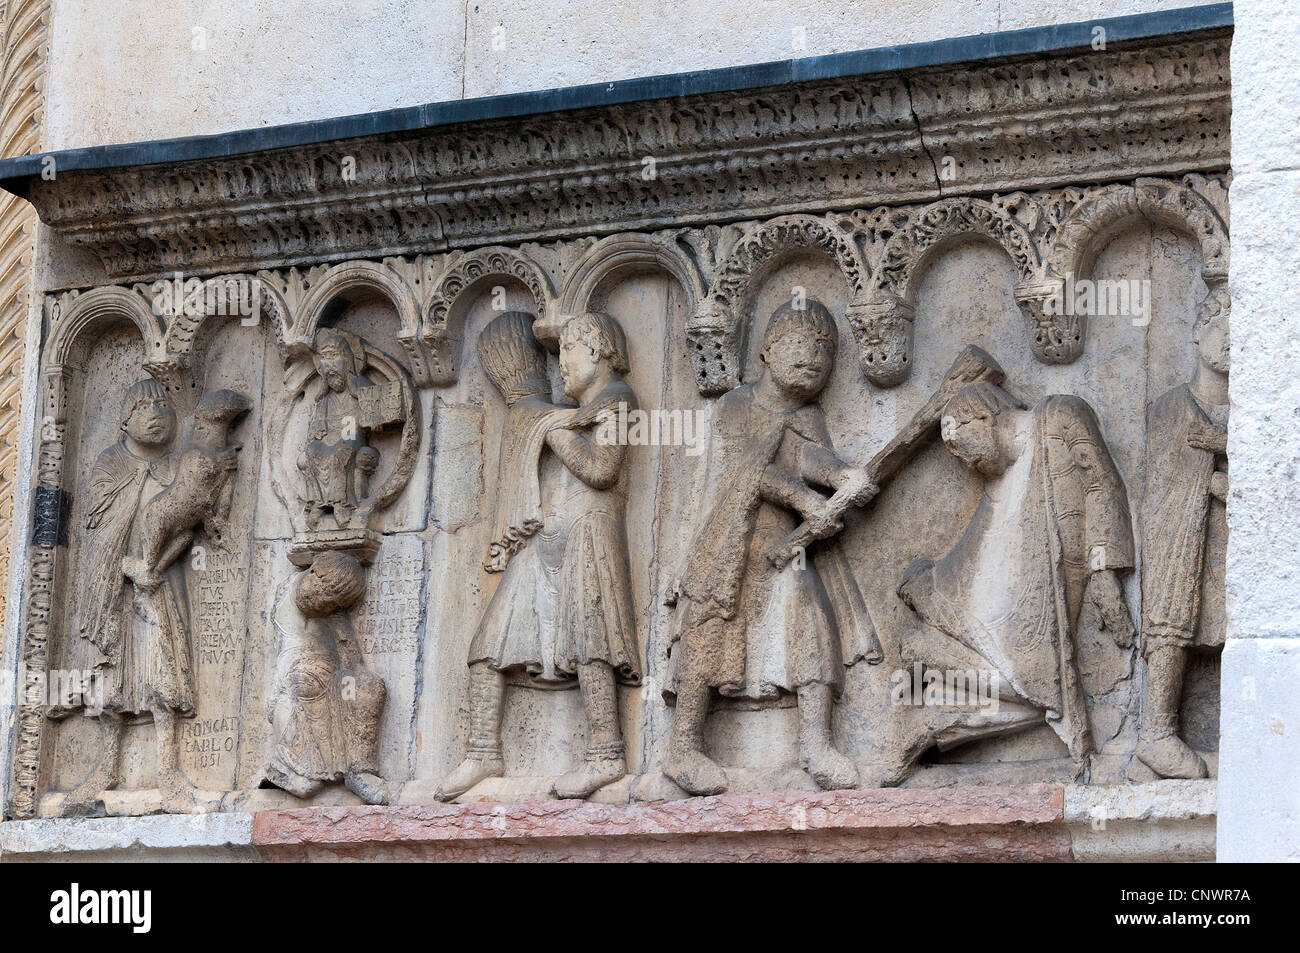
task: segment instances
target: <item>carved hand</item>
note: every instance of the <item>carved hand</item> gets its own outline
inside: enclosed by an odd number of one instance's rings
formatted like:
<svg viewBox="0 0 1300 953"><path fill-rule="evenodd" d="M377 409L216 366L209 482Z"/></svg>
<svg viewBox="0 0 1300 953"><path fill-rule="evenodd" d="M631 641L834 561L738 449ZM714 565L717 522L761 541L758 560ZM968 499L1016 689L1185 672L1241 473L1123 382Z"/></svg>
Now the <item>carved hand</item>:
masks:
<svg viewBox="0 0 1300 953"><path fill-rule="evenodd" d="M869 502L879 493L880 487L872 481L872 474L867 468L854 468L848 469L844 482L836 489L847 491L853 506L862 506Z"/></svg>
<svg viewBox="0 0 1300 953"><path fill-rule="evenodd" d="M356 460L358 469L363 473L369 475L374 473L378 466L380 457L379 452L372 447L368 446L363 446L358 452Z"/></svg>
<svg viewBox="0 0 1300 953"><path fill-rule="evenodd" d="M806 522L809 530L816 539L824 539L834 535L843 529L842 515L834 510L829 505L825 504L806 516Z"/></svg>
<svg viewBox="0 0 1300 953"><path fill-rule="evenodd" d="M1191 447L1213 453L1224 454L1227 450L1227 432L1224 428L1212 427L1193 428L1187 435L1187 444Z"/></svg>
<svg viewBox="0 0 1300 953"><path fill-rule="evenodd" d="M1115 570L1106 569L1095 572L1091 577L1088 588L1089 597L1099 614L1102 628L1110 633L1117 646L1124 648L1131 644L1135 631L1124 594Z"/></svg>
<svg viewBox="0 0 1300 953"><path fill-rule="evenodd" d="M1216 470L1212 475L1210 486L1210 491L1211 495L1220 500L1226 502L1229 491L1229 476L1227 472Z"/></svg>

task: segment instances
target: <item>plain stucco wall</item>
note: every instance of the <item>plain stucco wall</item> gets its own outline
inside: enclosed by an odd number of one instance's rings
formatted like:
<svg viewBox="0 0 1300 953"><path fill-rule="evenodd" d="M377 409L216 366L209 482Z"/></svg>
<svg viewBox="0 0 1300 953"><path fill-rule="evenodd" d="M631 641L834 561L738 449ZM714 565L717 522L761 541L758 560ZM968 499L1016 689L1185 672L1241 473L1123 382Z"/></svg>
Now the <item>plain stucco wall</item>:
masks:
<svg viewBox="0 0 1300 953"><path fill-rule="evenodd" d="M660 0L168 0L55 0L47 121L47 149L59 149L214 133L456 99L785 59L1183 7L1195 0L1060 0L1044 4L988 0Z"/></svg>
<svg viewBox="0 0 1300 953"><path fill-rule="evenodd" d="M1300 373L1300 323L1296 308L1295 268L1300 259L1300 15L1288 0L1237 0L1234 7L1231 226L1232 359L1230 444L1231 490L1228 513L1231 533L1227 569L1230 625L1222 672L1219 852L1220 860L1300 860Z"/></svg>

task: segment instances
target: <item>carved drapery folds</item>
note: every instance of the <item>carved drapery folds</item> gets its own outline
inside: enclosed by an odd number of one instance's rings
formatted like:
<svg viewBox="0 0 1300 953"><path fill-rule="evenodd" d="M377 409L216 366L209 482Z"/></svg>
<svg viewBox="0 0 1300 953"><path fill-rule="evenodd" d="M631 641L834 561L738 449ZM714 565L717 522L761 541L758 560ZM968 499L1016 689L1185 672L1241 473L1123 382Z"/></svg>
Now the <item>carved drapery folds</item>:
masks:
<svg viewBox="0 0 1300 953"><path fill-rule="evenodd" d="M269 488L290 515L294 535L286 553L298 570L309 572L325 552L358 560L368 579L382 543L368 516L392 504L413 480L423 428L418 390L448 388L459 379L469 315L486 302L496 309L502 287L533 316L536 340L554 349L561 325L575 314L604 309L617 283L647 271L667 276L681 289L689 365L698 391L711 398L742 384L757 300L782 270L812 256L832 263L856 353L856 368L876 389L900 386L916 362L933 358L913 349L913 325L927 320L917 287L932 266L970 241L1001 248L1015 269L1011 291L1024 312L1033 355L1045 363L1067 363L1085 353L1088 332L1081 316L1066 323L1045 307L1069 276L1087 277L1108 240L1135 222L1149 219L1197 240L1204 280L1213 289L1225 280L1228 251L1223 179L1190 174L1179 180L1146 178L1127 183L873 208L826 216L795 214L734 225L619 234L598 240L322 265L72 291L47 297L48 334L40 370L42 415L36 533L28 573L29 605L24 627L24 658L43 669L58 602L50 594L67 533L66 486L61 469L70 396L83 386L88 344L100 329L129 323L139 341L143 371L162 385L182 414L192 413L204 387L194 376L227 323L260 324L283 368L277 403L268 402ZM23 817L35 812L43 730L39 704L19 710L12 811ZM379 301L392 317L391 350L333 325L349 306ZM346 436L347 414L329 403L321 349L350 352L352 363L337 394L357 403L359 434ZM357 729L369 738L384 712L383 692L396 689L354 660L346 672L362 672L377 693ZM368 769L354 785L375 801L390 797L391 784ZM346 606L312 629L347 641ZM341 464L334 451L351 440L354 452ZM322 442L315 456L303 444L309 431Z"/></svg>
<svg viewBox="0 0 1300 953"><path fill-rule="evenodd" d="M185 763L208 806L309 797L338 782L369 803L404 801L501 793L659 799L709 791L784 788L793 774L825 788L898 783L931 746L1046 728L1023 747L1037 758L1054 743L1048 714L1070 706L1060 761L1107 748L1094 776L1118 783L1133 762L1164 774L1191 773L1164 708L1146 720L1147 761L1135 746L1145 670L1121 618L1136 614L1128 508L1150 441L1138 422L1152 379L1187 380L1172 350L1196 332L1204 361L1226 360L1226 344L1182 313L1152 329L1106 327L1156 344L1123 348L1115 383L1096 379L1102 349L1088 343L1087 312L1058 308L1070 284L1137 245L1129 229L1147 221L1191 237L1167 261L1195 261L1215 303L1228 273L1226 36L993 65L955 67L659 101L351 140L355 181L322 144L152 168L60 172L57 182L24 182L54 235L97 256L53 255L41 354L35 519L26 576L21 654L37 679L80 637L66 582L84 567L99 485L88 475L111 449L155 500L173 477L157 459L119 455L119 423L88 412L134 380L141 399L175 406L179 452L207 416L252 407L198 463L236 462L164 543L234 526L237 544L175 571L191 604L194 636L198 731L229 731L235 765ZM56 717L34 690L18 709L9 814L54 813L85 767L90 733ZM903 628L922 623L916 657L996 671L1003 632L1023 711L952 713L938 739L931 704L896 705L890 670L911 674ZM1201 470L1208 568L1226 471L1217 433L1201 435L1200 404L1181 402ZM120 580L115 549L101 591L140 598L143 616L184 618L147 564ZM797 746L782 765L747 765L746 713L763 708ZM1084 475L1106 482L1106 503L1085 513L1109 577L1077 532ZM982 482L997 492L996 537L965 548ZM943 763L955 780L1003 783L1002 758ZM1075 638L1083 597L1100 612L1112 639ZM1171 265L1165 304L1199 290ZM1061 548L1067 587L1041 557L1043 540ZM1193 716L1180 726L1189 748L1209 752ZM947 580L975 580L971 605L951 597ZM119 812L158 810L134 790ZM704 727L712 709L743 727ZM1201 580L1179 562L1181 593ZM1180 682L1171 647L1163 679ZM468 705L435 694L467 689Z"/></svg>

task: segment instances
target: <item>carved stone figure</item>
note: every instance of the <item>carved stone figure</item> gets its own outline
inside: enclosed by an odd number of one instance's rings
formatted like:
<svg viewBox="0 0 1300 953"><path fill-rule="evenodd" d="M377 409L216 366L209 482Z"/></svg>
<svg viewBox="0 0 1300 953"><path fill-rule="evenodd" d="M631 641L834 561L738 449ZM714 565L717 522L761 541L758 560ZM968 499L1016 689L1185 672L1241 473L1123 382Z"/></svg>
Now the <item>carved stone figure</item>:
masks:
<svg viewBox="0 0 1300 953"><path fill-rule="evenodd" d="M717 794L728 787L725 772L703 752L703 733L713 694L771 699L785 692L798 694L801 762L819 786L828 789L854 787L859 780L855 764L831 745L831 704L843 687L845 667L863 658L880 659L879 643L859 590L837 547L824 545L811 565L805 559L765 558L789 539L801 515L814 539L828 538L842 528L838 513L817 487L841 491L860 505L877 492L867 472L842 461L835 453L817 400L833 369L838 339L834 319L821 303L810 299L801 310L786 302L774 313L765 330L761 353L765 371L757 382L741 385L720 398L711 430L707 469L708 492L681 575L667 601L677 605L667 698L676 704L676 718L664 773L686 791L698 795Z"/></svg>
<svg viewBox="0 0 1300 953"><path fill-rule="evenodd" d="M1227 444L1230 297L1226 287L1214 289L1202 304L1194 329L1199 362L1191 383L1178 386L1157 399L1148 410L1147 484L1143 515L1142 620L1143 652L1147 669L1143 715L1136 756L1159 776L1177 778L1206 777L1205 761L1179 737L1179 708L1189 648L1221 646L1223 634L1202 617L1202 592L1208 587L1223 588L1217 572L1207 572L1206 547L1213 541L1226 544L1227 529L1224 508L1228 491Z"/></svg>
<svg viewBox="0 0 1300 953"><path fill-rule="evenodd" d="M358 504L368 496L368 480L378 465L380 454L366 443L369 429L364 422L361 398L362 391L375 385L361 373L365 363L365 356L358 338L330 329L321 329L313 340L313 357L317 372L326 385L310 412L307 440L297 461L307 480L308 494L304 501L308 526L315 529L324 513L332 514L340 529L349 527Z"/></svg>
<svg viewBox="0 0 1300 953"><path fill-rule="evenodd" d="M166 811L185 813L193 808L193 787L177 764L176 719L194 716L196 706L189 615L182 556L189 548L200 522L220 523L229 505L238 446L228 444L229 426L252 406L246 397L223 389L203 395L195 411L189 440L174 469L168 451L176 429L175 412L162 386L147 378L129 388L122 411L123 438L99 455L91 475L92 499L86 521L87 582L76 612L78 632L96 649L95 680L85 713L100 718L101 740L98 760L91 772L65 799L64 814L92 813L102 793L120 782L119 762L124 719L152 718L157 738L157 778ZM129 580L132 596L128 605L125 596Z"/></svg>
<svg viewBox="0 0 1300 953"><path fill-rule="evenodd" d="M920 559L906 569L898 594L930 627L910 634L903 647L904 662L941 668L975 669L994 673L1002 704L996 713L966 713L928 739L942 747L1039 723L1045 718L1079 764L1093 749L1084 694L1075 660L1075 633L1085 597L1097 607L1102 625L1122 647L1130 643L1133 628L1119 576L1134 566L1134 549L1126 490L1104 441L1094 413L1084 400L1064 395L1049 396L1029 409L1000 386L981 381L962 388L943 411L941 438L952 453L983 480L983 492L974 515L955 547L939 560Z"/></svg>
<svg viewBox="0 0 1300 953"><path fill-rule="evenodd" d="M477 629L470 651L470 732L465 759L443 783L437 797L448 801L486 778L504 775L500 731L506 672L520 669L542 683L577 677L589 726L584 764L556 780L552 793L563 798L584 798L627 773L624 747L618 721L616 683L639 684L640 672L624 520L627 496L626 446L596 436L622 405L634 410L637 397L623 379L629 368L625 337L619 324L606 314L582 313L566 321L560 332L560 364L566 394L579 402L576 411L549 404L543 355L534 339L529 316L511 312L494 320L479 339L480 363L509 405L498 472L501 490L486 570L505 574Z"/></svg>
<svg viewBox="0 0 1300 953"><path fill-rule="evenodd" d="M366 669L347 611L359 601L365 590L365 572L356 559L344 553L326 552L317 555L309 568L299 574L293 586L293 601L306 622L300 632L286 632L276 620L285 640L278 657L276 694L269 716L273 729L274 747L266 779L299 797L309 797L329 782L341 781L368 804L388 803L393 795L389 785L378 775L378 741L386 694L384 683Z"/></svg>

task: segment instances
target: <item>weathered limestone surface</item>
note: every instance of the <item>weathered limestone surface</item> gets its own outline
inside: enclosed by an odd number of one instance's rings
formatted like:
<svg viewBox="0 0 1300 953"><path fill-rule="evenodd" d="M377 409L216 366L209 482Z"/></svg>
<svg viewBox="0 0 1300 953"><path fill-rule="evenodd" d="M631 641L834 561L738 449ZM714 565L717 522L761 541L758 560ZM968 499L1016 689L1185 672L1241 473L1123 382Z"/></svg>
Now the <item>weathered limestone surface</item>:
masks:
<svg viewBox="0 0 1300 953"><path fill-rule="evenodd" d="M65 172L25 184L52 237L41 323L33 530L25 552L21 636L11 664L23 691L7 753L6 815L20 820L91 815L112 851L132 851L135 814L254 815L247 847L270 859L378 857L767 857L1097 859L1208 856L1219 761L1220 651L1229 622L1223 570L1227 542L1229 242L1228 36L1218 30L1114 48L613 106L161 166ZM220 833L160 850L224 850Z"/></svg>

